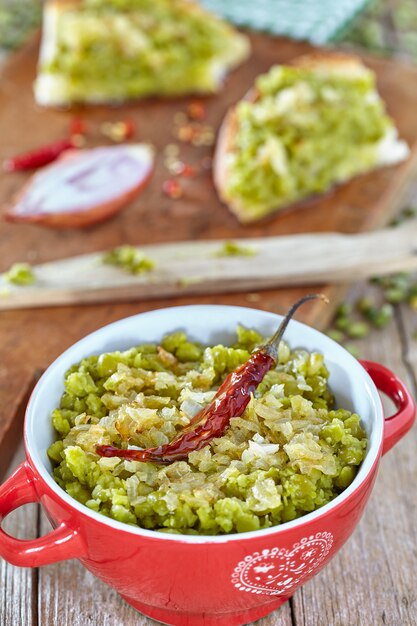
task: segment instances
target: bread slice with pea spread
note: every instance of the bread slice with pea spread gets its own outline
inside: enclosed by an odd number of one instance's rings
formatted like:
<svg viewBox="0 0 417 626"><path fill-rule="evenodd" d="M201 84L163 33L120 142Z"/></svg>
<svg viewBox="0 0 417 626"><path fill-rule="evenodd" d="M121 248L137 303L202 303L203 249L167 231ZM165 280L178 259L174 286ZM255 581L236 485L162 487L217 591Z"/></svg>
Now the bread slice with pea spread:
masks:
<svg viewBox="0 0 417 626"><path fill-rule="evenodd" d="M251 222L309 197L325 192L334 185L375 168L396 163L406 158L410 152L407 144L399 139L393 120L386 114L384 103L377 92L374 74L355 56L327 53L318 53L300 57L289 65L276 65L266 74L259 76L253 89L235 106L228 111L219 132L214 161L214 179L219 195L241 222Z"/></svg>
<svg viewBox="0 0 417 626"><path fill-rule="evenodd" d="M83 103L119 102L154 95L170 96L197 93L210 93L218 91L226 74L246 59L250 51L248 39L228 24L205 10L192 0L50 0L44 7L43 32L37 78L35 84L35 99L41 105L66 105L78 102Z"/></svg>

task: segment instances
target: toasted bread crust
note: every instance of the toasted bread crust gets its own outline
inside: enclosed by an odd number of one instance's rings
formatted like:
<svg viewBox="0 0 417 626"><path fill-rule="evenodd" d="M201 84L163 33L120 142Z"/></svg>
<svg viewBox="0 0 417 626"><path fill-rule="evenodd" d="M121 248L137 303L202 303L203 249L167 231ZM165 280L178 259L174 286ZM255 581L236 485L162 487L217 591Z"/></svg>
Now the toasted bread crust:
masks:
<svg viewBox="0 0 417 626"><path fill-rule="evenodd" d="M213 176L215 185L222 201L227 203L229 202L225 194L226 183L227 179L227 155L234 149L233 141L236 134L236 128L237 124L236 117L236 110L233 106L227 112L218 132L213 163Z"/></svg>
<svg viewBox="0 0 417 626"><path fill-rule="evenodd" d="M331 71L343 71L346 76L346 71L363 73L366 67L360 58L355 55L344 53L319 51L297 57L289 62L288 65L294 66L307 69L318 69L322 68Z"/></svg>
<svg viewBox="0 0 417 626"><path fill-rule="evenodd" d="M234 139L237 132L236 105L229 108L218 131L213 162L213 175L214 183L220 198L230 209L234 214L238 215L241 222L250 221L245 219L243 208L239 201L228 197L226 193L226 185L228 174L228 162L227 155L233 152L234 146ZM242 99L252 102L257 100L258 94L255 88L251 88Z"/></svg>

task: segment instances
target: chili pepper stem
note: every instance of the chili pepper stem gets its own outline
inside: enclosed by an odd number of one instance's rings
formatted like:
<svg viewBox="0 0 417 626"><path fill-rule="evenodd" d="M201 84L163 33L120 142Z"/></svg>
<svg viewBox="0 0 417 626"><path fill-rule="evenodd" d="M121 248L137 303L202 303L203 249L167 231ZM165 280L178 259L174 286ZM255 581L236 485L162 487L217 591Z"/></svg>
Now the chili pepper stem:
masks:
<svg viewBox="0 0 417 626"><path fill-rule="evenodd" d="M329 302L328 298L323 294L310 294L305 296L296 302L289 310L286 314L277 330L274 334L260 349L269 355L276 361L278 360L278 355L279 345L283 335L291 319L298 308L308 301L315 299L322 299L327 305Z"/></svg>

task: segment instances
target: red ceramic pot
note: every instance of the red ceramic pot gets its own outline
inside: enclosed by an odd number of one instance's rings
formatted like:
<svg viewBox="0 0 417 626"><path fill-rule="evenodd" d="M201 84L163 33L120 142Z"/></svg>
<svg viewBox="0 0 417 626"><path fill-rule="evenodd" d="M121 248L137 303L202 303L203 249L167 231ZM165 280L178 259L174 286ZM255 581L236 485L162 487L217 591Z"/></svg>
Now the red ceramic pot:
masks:
<svg viewBox="0 0 417 626"><path fill-rule="evenodd" d="M369 438L367 454L353 483L329 504L301 518L267 530L215 537L163 534L126 525L97 514L71 498L53 481L46 451L54 437L49 417L63 390L63 376L68 367L85 356L115 349L124 349L141 342L158 340L165 333L180 328L186 329L192 338L207 343L230 342L237 323L256 328L267 335L273 332L282 318L265 312L237 307L193 306L154 311L116 322L88 336L69 349L50 366L36 387L28 405L25 424L25 440L27 459L0 489L0 518L27 502L41 502L54 528L47 536L34 540L16 540L0 530L0 555L15 565L35 567L70 558L78 558L88 570L115 589L131 605L146 615L168 624L183 626L233 626L251 622L275 610L329 561L349 537L361 516L375 480L381 455L387 451L410 429L415 417L415 405L403 383L383 366L369 362L358 363L347 351L324 335L297 322L291 322L285 337L291 346L321 351L325 355L330 374L330 385L340 406L358 412ZM397 406L397 413L385 421L378 389L388 395Z"/></svg>

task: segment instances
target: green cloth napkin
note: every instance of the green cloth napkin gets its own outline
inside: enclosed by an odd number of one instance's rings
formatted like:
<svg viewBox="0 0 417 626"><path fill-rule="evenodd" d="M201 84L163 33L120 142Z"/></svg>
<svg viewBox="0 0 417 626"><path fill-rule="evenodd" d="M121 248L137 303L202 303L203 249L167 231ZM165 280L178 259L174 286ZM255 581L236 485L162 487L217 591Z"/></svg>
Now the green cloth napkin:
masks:
<svg viewBox="0 0 417 626"><path fill-rule="evenodd" d="M202 5L237 25L252 29L309 41L318 44L322 44L331 40L358 12L364 8L368 0L201 0Z"/></svg>

